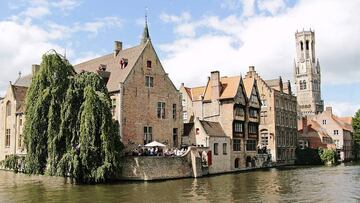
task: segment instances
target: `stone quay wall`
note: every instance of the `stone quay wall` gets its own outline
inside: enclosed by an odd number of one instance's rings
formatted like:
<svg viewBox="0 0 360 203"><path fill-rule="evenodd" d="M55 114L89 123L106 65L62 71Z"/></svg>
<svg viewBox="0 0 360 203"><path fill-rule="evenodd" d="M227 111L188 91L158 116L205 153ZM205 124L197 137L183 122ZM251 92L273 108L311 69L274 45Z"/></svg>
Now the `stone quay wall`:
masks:
<svg viewBox="0 0 360 203"><path fill-rule="evenodd" d="M173 157L155 156L130 156L124 157L121 177L119 178L122 180L158 180L171 179L193 177L198 177L202 176L201 165L201 159L197 153L196 149L190 149L182 156Z"/></svg>

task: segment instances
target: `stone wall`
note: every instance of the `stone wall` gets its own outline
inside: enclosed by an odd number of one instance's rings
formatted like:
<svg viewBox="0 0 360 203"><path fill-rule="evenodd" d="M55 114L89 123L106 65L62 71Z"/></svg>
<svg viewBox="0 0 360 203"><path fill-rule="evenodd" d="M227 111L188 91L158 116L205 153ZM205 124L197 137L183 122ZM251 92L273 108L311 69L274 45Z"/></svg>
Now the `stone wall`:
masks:
<svg viewBox="0 0 360 203"><path fill-rule="evenodd" d="M124 157L124 164L122 170L122 175L120 179L125 180L152 180L171 179L193 177L198 177L202 176L201 167L201 159L198 154L196 150L189 150L185 155L180 157L146 156L132 156Z"/></svg>

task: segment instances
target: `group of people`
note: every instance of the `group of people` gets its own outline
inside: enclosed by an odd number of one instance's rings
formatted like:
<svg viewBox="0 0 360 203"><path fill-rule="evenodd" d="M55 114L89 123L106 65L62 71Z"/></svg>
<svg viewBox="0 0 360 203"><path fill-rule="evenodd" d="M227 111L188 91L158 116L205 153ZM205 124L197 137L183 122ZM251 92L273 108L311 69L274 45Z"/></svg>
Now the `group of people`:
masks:
<svg viewBox="0 0 360 203"><path fill-rule="evenodd" d="M184 148L178 149L179 148L167 149L163 150L163 148L159 147L149 147L151 148L139 146L138 147L132 150L132 156L179 156L183 155L186 151L188 149Z"/></svg>

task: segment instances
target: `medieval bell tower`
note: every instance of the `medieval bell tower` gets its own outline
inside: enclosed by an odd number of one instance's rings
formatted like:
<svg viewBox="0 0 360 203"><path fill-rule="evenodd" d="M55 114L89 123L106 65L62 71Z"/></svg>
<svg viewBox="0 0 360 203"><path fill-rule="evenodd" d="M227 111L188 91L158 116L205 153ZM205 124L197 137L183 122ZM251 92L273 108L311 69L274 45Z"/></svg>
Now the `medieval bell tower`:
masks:
<svg viewBox="0 0 360 203"><path fill-rule="evenodd" d="M323 100L321 100L321 77L319 61L315 56L315 32L310 30L311 31L303 31L295 33L296 46L296 59L294 63L295 75L295 79L297 94L298 110L300 116L313 115L323 111L324 107Z"/></svg>

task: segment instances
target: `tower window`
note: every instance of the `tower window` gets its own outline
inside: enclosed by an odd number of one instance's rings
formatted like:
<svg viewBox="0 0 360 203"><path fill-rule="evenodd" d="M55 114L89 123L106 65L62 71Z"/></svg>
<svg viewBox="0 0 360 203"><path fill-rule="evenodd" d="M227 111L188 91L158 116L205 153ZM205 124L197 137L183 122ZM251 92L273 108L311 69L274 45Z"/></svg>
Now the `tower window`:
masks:
<svg viewBox="0 0 360 203"><path fill-rule="evenodd" d="M304 42L300 41L301 52L303 49L303 43Z"/></svg>
<svg viewBox="0 0 360 203"><path fill-rule="evenodd" d="M302 81L300 81L300 90L305 90L307 88L306 85L306 81L304 80Z"/></svg>
<svg viewBox="0 0 360 203"><path fill-rule="evenodd" d="M152 63L149 59L147 62L147 68L152 68Z"/></svg>
<svg viewBox="0 0 360 203"><path fill-rule="evenodd" d="M309 50L309 42L310 41L306 40L306 50Z"/></svg>

